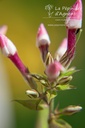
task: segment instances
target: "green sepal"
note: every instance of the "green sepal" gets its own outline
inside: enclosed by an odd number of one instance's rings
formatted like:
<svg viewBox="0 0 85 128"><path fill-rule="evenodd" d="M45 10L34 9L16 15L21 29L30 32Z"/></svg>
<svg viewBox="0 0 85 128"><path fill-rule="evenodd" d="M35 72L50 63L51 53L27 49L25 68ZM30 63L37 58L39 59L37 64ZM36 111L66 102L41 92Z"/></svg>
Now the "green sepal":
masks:
<svg viewBox="0 0 85 128"><path fill-rule="evenodd" d="M37 82L39 82L43 85L47 87L48 85L48 81L46 76L45 75L35 74L31 74L32 76L33 77L39 81Z"/></svg>
<svg viewBox="0 0 85 128"><path fill-rule="evenodd" d="M65 85L57 85L56 89L58 90L56 91L64 90L62 91L72 89L76 89L76 87L72 85L67 84Z"/></svg>
<svg viewBox="0 0 85 128"><path fill-rule="evenodd" d="M45 104L41 103L41 99L37 98L31 98L33 99L23 100L13 100L19 103L25 107L33 110L41 110L45 108L47 106Z"/></svg>
<svg viewBox="0 0 85 128"><path fill-rule="evenodd" d="M36 74L32 74L30 75L38 80L47 80L45 75Z"/></svg>

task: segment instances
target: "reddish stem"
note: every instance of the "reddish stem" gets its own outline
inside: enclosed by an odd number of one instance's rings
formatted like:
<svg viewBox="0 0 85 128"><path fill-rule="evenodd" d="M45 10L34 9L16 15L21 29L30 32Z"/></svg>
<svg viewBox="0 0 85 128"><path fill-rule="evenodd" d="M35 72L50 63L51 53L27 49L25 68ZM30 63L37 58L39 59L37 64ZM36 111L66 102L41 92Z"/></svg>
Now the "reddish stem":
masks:
<svg viewBox="0 0 85 128"><path fill-rule="evenodd" d="M75 53L76 41L76 29L68 29L68 41L67 52L69 59L73 58Z"/></svg>
<svg viewBox="0 0 85 128"><path fill-rule="evenodd" d="M28 71L27 67L25 67L25 66L22 62L17 53L13 54L15 55L10 55L9 57L11 60L19 70L22 74L22 75L26 75L24 74L29 73L29 69Z"/></svg>

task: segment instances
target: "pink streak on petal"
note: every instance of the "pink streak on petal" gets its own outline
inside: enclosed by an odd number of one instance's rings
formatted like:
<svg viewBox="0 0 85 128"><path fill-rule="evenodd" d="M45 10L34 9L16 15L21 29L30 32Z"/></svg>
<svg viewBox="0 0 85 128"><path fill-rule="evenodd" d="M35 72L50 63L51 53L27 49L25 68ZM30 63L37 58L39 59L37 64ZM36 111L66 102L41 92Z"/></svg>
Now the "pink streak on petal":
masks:
<svg viewBox="0 0 85 128"><path fill-rule="evenodd" d="M61 48L66 48L67 50L67 38L64 38L60 46L60 48L63 47Z"/></svg>
<svg viewBox="0 0 85 128"><path fill-rule="evenodd" d="M37 38L38 38L43 35L48 34L43 24L41 24L38 30Z"/></svg>
<svg viewBox="0 0 85 128"><path fill-rule="evenodd" d="M49 78L54 79L59 75L60 71L64 70L63 69L63 66L59 63L61 62L55 61L49 65L48 66L46 70L46 73Z"/></svg>
<svg viewBox="0 0 85 128"><path fill-rule="evenodd" d="M8 46L7 45L8 40L7 37L1 34L0 35L0 47L3 48L4 46Z"/></svg>
<svg viewBox="0 0 85 128"><path fill-rule="evenodd" d="M55 62L51 64L48 69L49 73L54 74L60 71L61 67L60 63L59 62Z"/></svg>
<svg viewBox="0 0 85 128"><path fill-rule="evenodd" d="M61 43L55 54L55 57L57 60L61 60L59 59L63 56L67 49L67 38L64 38Z"/></svg>
<svg viewBox="0 0 85 128"><path fill-rule="evenodd" d="M82 20L82 1L81 0L77 0L73 6L71 8L69 12L69 16L68 14L67 18L79 20Z"/></svg>

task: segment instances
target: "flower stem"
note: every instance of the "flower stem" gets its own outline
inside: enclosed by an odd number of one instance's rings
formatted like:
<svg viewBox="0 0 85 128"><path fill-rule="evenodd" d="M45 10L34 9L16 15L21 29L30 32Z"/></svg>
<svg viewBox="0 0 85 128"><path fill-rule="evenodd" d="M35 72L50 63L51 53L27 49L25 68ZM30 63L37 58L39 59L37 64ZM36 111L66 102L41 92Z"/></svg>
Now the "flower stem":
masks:
<svg viewBox="0 0 85 128"><path fill-rule="evenodd" d="M52 99L49 104L49 108L48 121L48 128L52 128L51 127L52 115L54 107L54 99Z"/></svg>
<svg viewBox="0 0 85 128"><path fill-rule="evenodd" d="M48 128L48 121L47 123L48 119L48 115L49 111L48 113L48 108L45 109L38 112L38 117L36 125L36 128Z"/></svg>

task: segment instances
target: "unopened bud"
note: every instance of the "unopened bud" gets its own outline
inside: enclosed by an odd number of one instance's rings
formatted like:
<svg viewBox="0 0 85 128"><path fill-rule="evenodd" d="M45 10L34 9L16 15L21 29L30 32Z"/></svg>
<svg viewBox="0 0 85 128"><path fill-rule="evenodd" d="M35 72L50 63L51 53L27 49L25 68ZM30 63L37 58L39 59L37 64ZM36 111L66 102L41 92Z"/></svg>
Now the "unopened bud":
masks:
<svg viewBox="0 0 85 128"><path fill-rule="evenodd" d="M49 79L52 80L56 79L59 75L61 70L62 72L64 69L64 67L59 63L61 62L55 61L46 67L46 71L45 71Z"/></svg>
<svg viewBox="0 0 85 128"><path fill-rule="evenodd" d="M27 90L26 93L28 96L38 97L40 95L34 90Z"/></svg>
<svg viewBox="0 0 85 128"><path fill-rule="evenodd" d="M67 28L72 29L76 29L81 28L82 24L82 1L81 0L77 0L74 5L73 5L69 11L69 12L66 19L66 24Z"/></svg>
<svg viewBox="0 0 85 128"><path fill-rule="evenodd" d="M50 45L50 40L47 32L43 24L40 24L40 26L38 30L36 42L37 47L39 47L43 45Z"/></svg>
<svg viewBox="0 0 85 128"><path fill-rule="evenodd" d="M80 111L81 109L82 111L82 107L80 106L71 105L69 106L63 110L63 114L67 115L71 115Z"/></svg>
<svg viewBox="0 0 85 128"><path fill-rule="evenodd" d="M41 24L38 30L36 42L36 44L39 49L40 50L43 61L45 62L46 56L48 52L48 49L50 44L50 40L47 32L43 24Z"/></svg>
<svg viewBox="0 0 85 128"><path fill-rule="evenodd" d="M12 42L12 41L8 39L5 35L0 34L0 46L2 53L6 56L14 55L17 51L15 46Z"/></svg>

